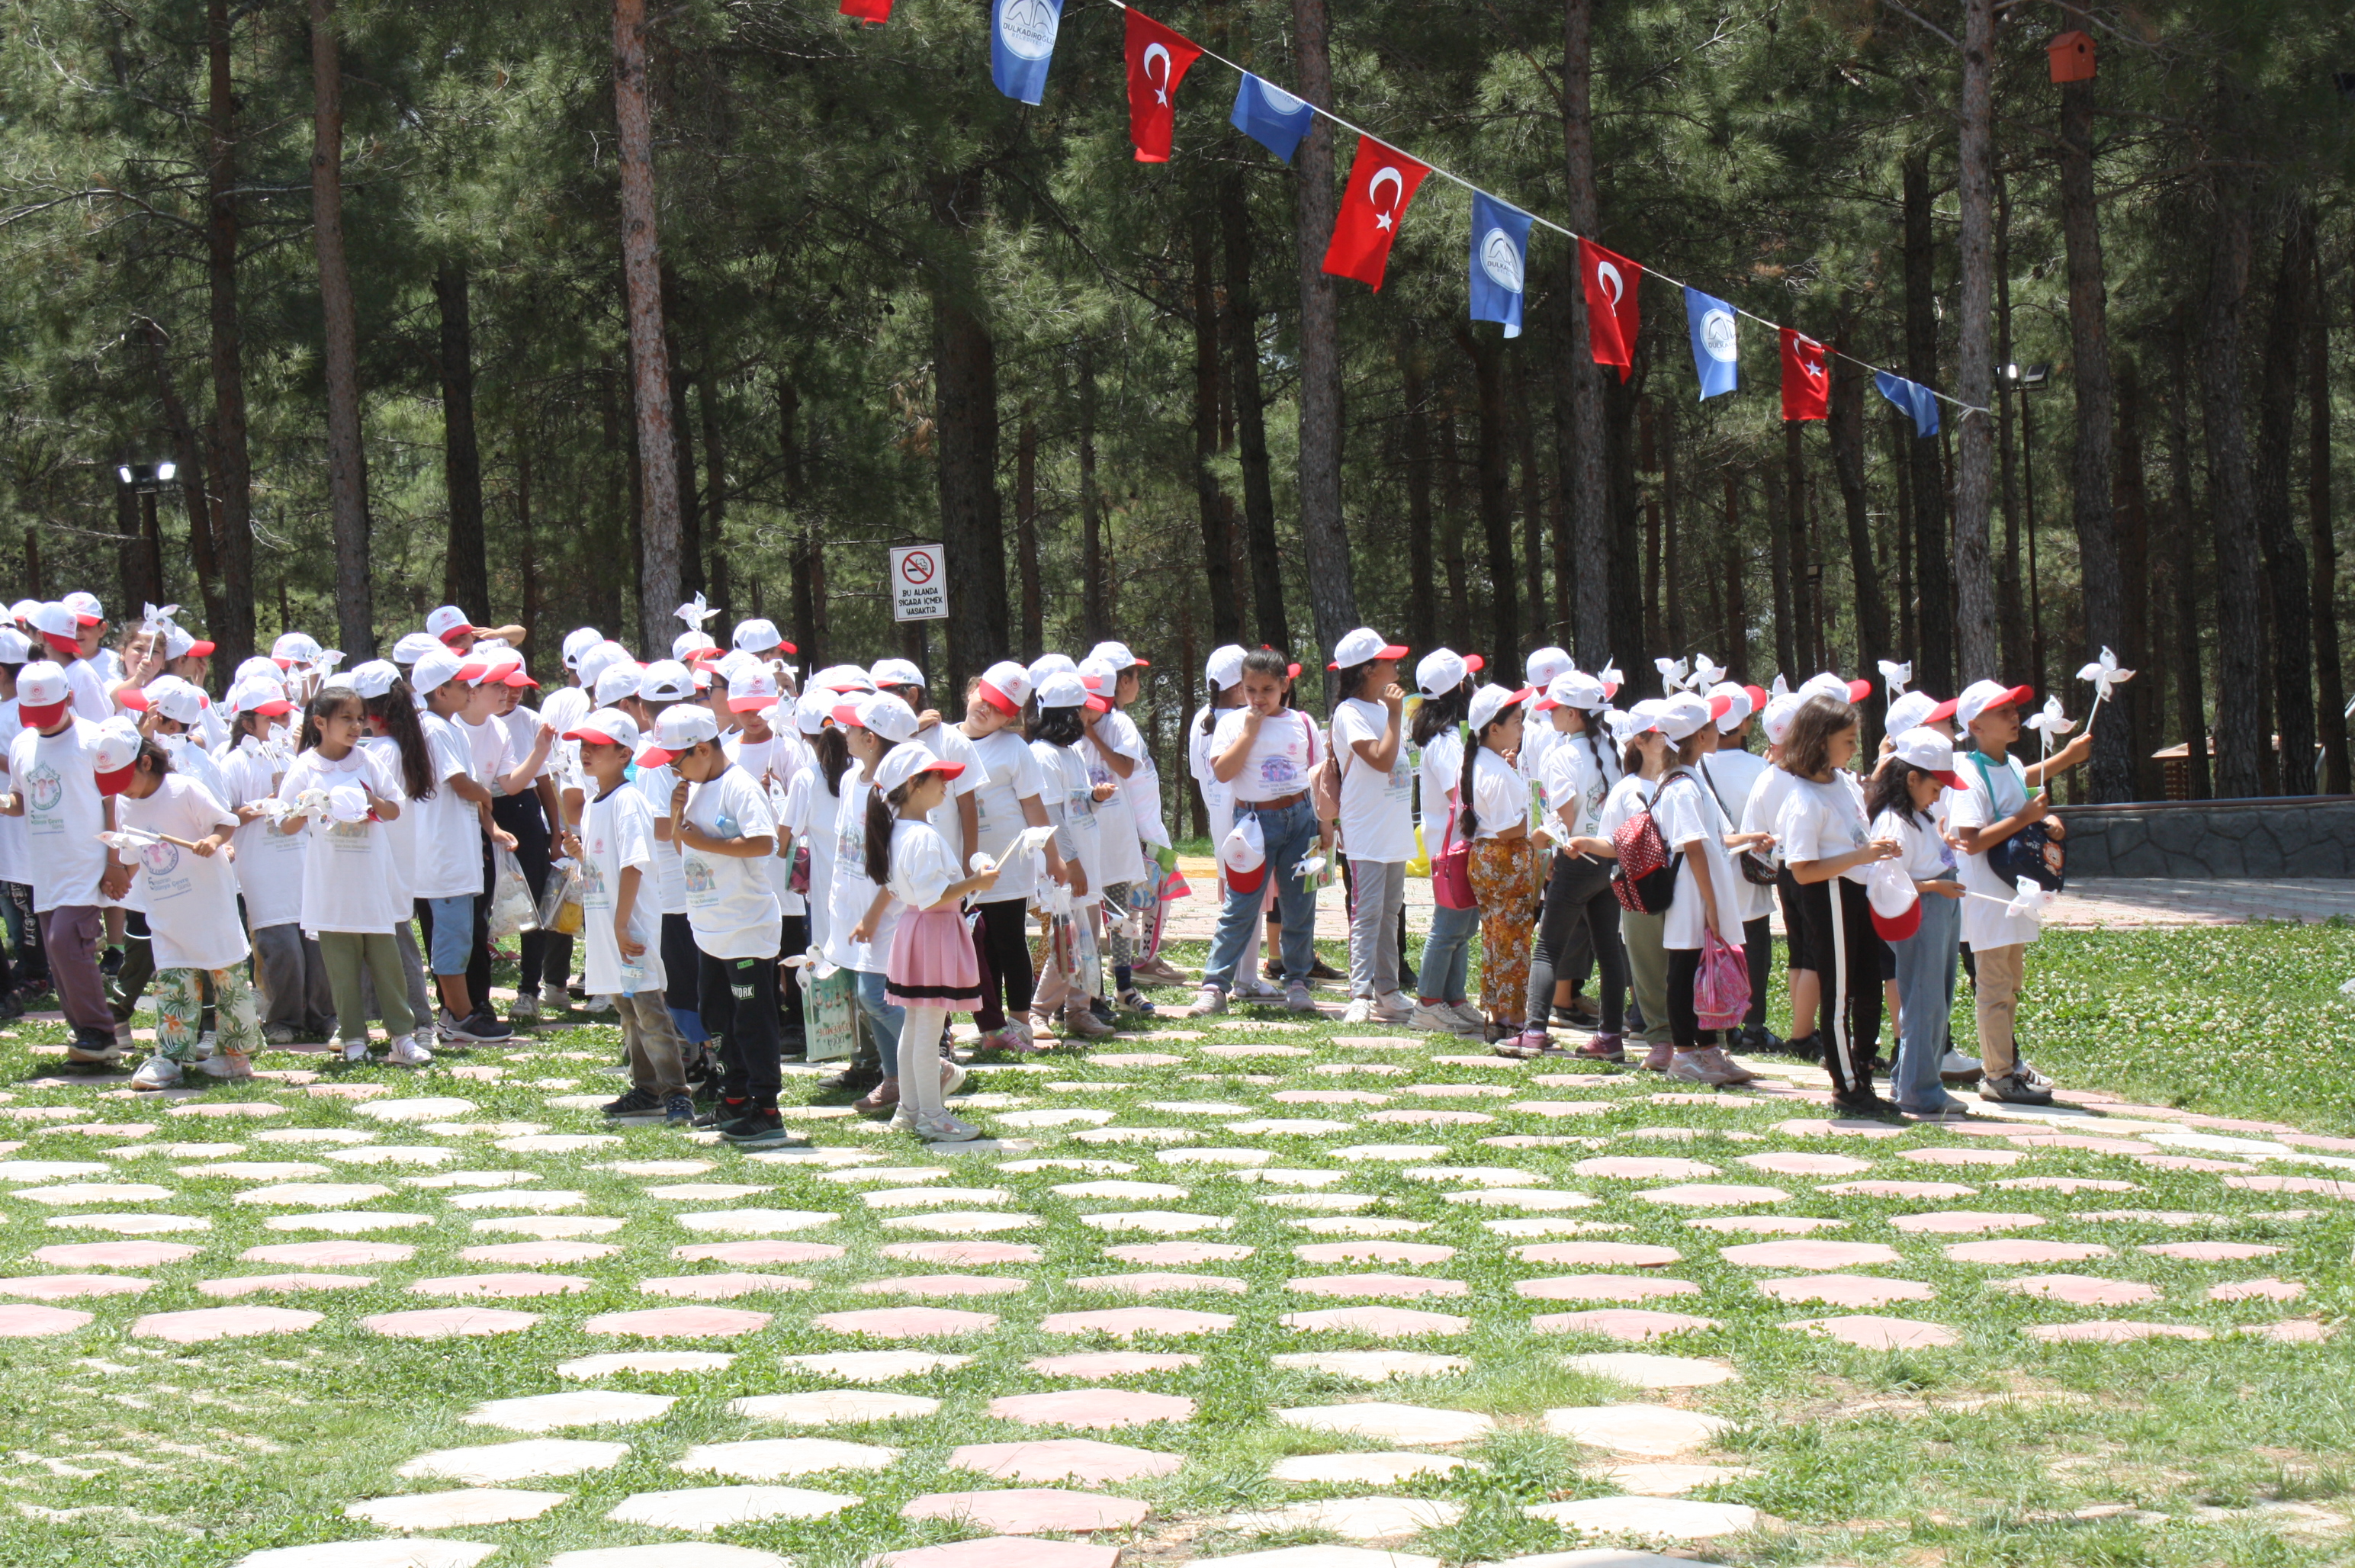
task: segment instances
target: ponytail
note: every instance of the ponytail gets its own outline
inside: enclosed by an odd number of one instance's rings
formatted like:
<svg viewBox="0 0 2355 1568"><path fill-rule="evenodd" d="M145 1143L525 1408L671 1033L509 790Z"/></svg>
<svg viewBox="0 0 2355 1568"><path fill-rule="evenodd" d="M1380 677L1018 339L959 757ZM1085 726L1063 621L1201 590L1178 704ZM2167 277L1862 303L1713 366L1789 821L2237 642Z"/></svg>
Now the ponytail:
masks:
<svg viewBox="0 0 2355 1568"><path fill-rule="evenodd" d="M1480 734L1473 734L1464 748L1463 763L1458 793L1458 837L1467 843L1478 837L1479 827L1475 801L1477 756L1482 749Z"/></svg>
<svg viewBox="0 0 2355 1568"><path fill-rule="evenodd" d="M846 735L838 726L830 724L820 730L813 739L812 745L829 794L839 795L841 779L851 764Z"/></svg>
<svg viewBox="0 0 2355 1568"><path fill-rule="evenodd" d="M915 780L911 780L897 786L888 796L870 790L866 805L865 840L863 849L863 869L869 881L879 887L888 883L890 869L890 849L899 813L911 795Z"/></svg>

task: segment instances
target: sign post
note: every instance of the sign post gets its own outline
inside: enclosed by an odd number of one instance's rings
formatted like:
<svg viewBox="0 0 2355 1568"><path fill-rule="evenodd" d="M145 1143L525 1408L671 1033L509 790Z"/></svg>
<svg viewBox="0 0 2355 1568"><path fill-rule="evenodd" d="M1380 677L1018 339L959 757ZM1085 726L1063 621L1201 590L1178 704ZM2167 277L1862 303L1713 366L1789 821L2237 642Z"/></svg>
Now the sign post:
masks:
<svg viewBox="0 0 2355 1568"><path fill-rule="evenodd" d="M890 572L894 620L900 623L945 619L949 615L943 550L938 544L923 544L890 549Z"/></svg>

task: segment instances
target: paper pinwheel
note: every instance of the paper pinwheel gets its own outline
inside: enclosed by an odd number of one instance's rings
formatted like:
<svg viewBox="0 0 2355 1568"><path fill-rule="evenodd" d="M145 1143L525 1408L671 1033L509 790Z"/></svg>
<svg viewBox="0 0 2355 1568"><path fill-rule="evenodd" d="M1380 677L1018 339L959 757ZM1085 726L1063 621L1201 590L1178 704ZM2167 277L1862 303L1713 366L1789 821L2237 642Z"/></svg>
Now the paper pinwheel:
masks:
<svg viewBox="0 0 2355 1568"><path fill-rule="evenodd" d="M2099 659L2083 665L2077 673L2077 678L2094 683L2097 691L2095 709L2109 699L2115 687L2132 679L2137 671L2121 667L2113 650L2106 645L2101 648Z"/></svg>
<svg viewBox="0 0 2355 1568"><path fill-rule="evenodd" d="M1604 688L1606 699L1614 698L1624 682L1624 673L1613 663L1606 661L1597 677Z"/></svg>
<svg viewBox="0 0 2355 1568"><path fill-rule="evenodd" d="M1674 694L1683 689L1688 677L1688 667L1685 659L1662 656L1655 659L1655 664L1662 677L1666 693Z"/></svg>
<svg viewBox="0 0 2355 1568"><path fill-rule="evenodd" d="M180 607L174 603L159 607L152 603L144 603L144 608L142 630L144 635L155 635L172 623Z"/></svg>
<svg viewBox="0 0 2355 1568"><path fill-rule="evenodd" d="M702 592L698 591L690 603L678 607L674 613L691 631L700 631L708 621L719 613L719 609L708 605Z"/></svg>
<svg viewBox="0 0 2355 1568"><path fill-rule="evenodd" d="M1706 692L1726 680L1728 673L1726 668L1718 665L1706 654L1695 654L1692 664L1691 689Z"/></svg>
<svg viewBox="0 0 2355 1568"><path fill-rule="evenodd" d="M1878 667L1887 685L1887 697L1892 701L1906 690L1912 677L1912 666L1910 661L1902 663L1886 659L1879 661Z"/></svg>

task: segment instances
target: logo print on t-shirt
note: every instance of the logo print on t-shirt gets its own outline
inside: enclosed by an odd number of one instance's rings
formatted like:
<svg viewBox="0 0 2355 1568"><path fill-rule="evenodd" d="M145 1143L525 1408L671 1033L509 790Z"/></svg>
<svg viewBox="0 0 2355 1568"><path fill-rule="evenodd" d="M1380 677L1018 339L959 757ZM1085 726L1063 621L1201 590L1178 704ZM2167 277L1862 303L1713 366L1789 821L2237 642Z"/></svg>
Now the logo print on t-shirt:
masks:
<svg viewBox="0 0 2355 1568"><path fill-rule="evenodd" d="M55 769L45 763L37 763L27 776L27 797L33 809L43 812L54 811L60 803L63 792L61 776Z"/></svg>
<svg viewBox="0 0 2355 1568"><path fill-rule="evenodd" d="M143 848L140 852L140 861L150 875L157 878L167 877L176 870L180 859L181 852L177 846L159 841Z"/></svg>
<svg viewBox="0 0 2355 1568"><path fill-rule="evenodd" d="M1265 758L1261 763L1262 783L1271 785L1295 784L1299 778L1299 771L1289 755L1277 755Z"/></svg>
<svg viewBox="0 0 2355 1568"><path fill-rule="evenodd" d="M690 893L709 892L716 887L716 880L711 868L705 860L690 856L682 859L685 891Z"/></svg>

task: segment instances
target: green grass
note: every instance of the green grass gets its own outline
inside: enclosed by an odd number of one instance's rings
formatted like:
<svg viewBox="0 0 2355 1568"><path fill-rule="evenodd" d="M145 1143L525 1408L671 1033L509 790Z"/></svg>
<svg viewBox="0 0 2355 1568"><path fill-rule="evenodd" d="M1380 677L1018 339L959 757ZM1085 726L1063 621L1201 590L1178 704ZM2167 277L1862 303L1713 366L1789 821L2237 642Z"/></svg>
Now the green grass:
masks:
<svg viewBox="0 0 2355 1568"><path fill-rule="evenodd" d="M1086 1213L1147 1206L1229 1214L1251 1258L1188 1268L1245 1280L1250 1293L1156 1296L1155 1303L1235 1314L1229 1334L1133 1347L1197 1352L1201 1365L1116 1384L1193 1398L1194 1421L1081 1435L1185 1455L1175 1476L1111 1488L1152 1501L1137 1559L1159 1564L1315 1538L1250 1536L1220 1525L1224 1515L1356 1489L1273 1482L1267 1467L1286 1455L1390 1445L1286 1427L1273 1409L1373 1398L1490 1413L1498 1430L1462 1452L1486 1467L1393 1488L1464 1504L1461 1520L1404 1546L1463 1563L1580 1545L1523 1506L1613 1491L1537 1421L1546 1408L1646 1399L1709 1410L1740 1424L1709 1459L1761 1472L1693 1495L1754 1505L1782 1524L1700 1553L1741 1564L2264 1565L2346 1562L2346 1533L2297 1534L2247 1509L2281 1501L2355 1512L2355 1343L2272 1345L2229 1331L2289 1316L2346 1317L2355 1207L2330 1197L2228 1189L2214 1173L2153 1168L2105 1152L2038 1148L2010 1170L1913 1167L1894 1148L2000 1142L1922 1127L1890 1144L1785 1136L1774 1124L1813 1109L1728 1095L1706 1104L1653 1104L1658 1080L1569 1064L1435 1063L1472 1044L1384 1052L1334 1044L1369 1029L1266 1029L1284 1014L1236 1011L1190 1043L1135 1035L1098 1052L1166 1049L1183 1063L1139 1070L1059 1053L1042 1073L981 1067L972 1090L1119 1111L1119 1124L1188 1126L1199 1141L1267 1147L1273 1167L1343 1171L1337 1185L1459 1251L1444 1264L1361 1266L1462 1279L1468 1297L1402 1304L1468 1316L1466 1335L1398 1345L1471 1358L1468 1373L1370 1385L1269 1363L1284 1350L1373 1348L1377 1342L1288 1329L1283 1313L1339 1304L1288 1295L1308 1234L1269 1196L1291 1189L1220 1168L1160 1166L1150 1145L1088 1144L1071 1126L1027 1131L1032 1157L1117 1159L1191 1191L1184 1202L1075 1200L1047 1190L1079 1172L1010 1173L840 1119L801 1123L822 1146L871 1148L893 1164L950 1167L949 1183L1007 1188L1045 1255L1023 1296L944 1303L999 1313L991 1333L922 1347L973 1356L971 1364L887 1385L943 1401L932 1417L819 1430L767 1425L729 1413L735 1397L833 1386L778 1356L850 1348L809 1317L890 1301L857 1292L862 1280L943 1269L879 1255L897 1239L848 1186L642 1126L591 1153L520 1154L357 1117L349 1104L270 1084L216 1096L274 1101L286 1114L252 1125L170 1115L155 1103L94 1097L123 1081L36 1088L55 1029L22 1024L0 1038L0 1112L61 1104L162 1125L147 1143L244 1141L243 1159L325 1160L324 1147L255 1141L261 1127L362 1128L384 1143L447 1143L465 1151L446 1168L520 1170L587 1199L574 1212L623 1217L616 1256L547 1270L593 1281L588 1293L507 1304L543 1315L527 1333L439 1344L383 1339L356 1327L369 1313L449 1304L407 1294L412 1279L505 1266L459 1263L456 1249L487 1242L446 1189L402 1188L400 1167L336 1173L394 1189L362 1207L430 1213L432 1224L382 1235L420 1249L364 1290L250 1300L325 1312L310 1333L179 1348L128 1337L139 1314L215 1305L197 1281L280 1266L236 1262L246 1246L321 1235L269 1230L237 1180L169 1174L194 1160L0 1120L21 1158L89 1159L178 1189L153 1210L207 1218L203 1256L153 1271L147 1294L78 1301L97 1321L60 1339L0 1339L0 1564L228 1564L253 1549L378 1534L340 1513L349 1500L446 1487L394 1474L420 1452L509 1438L462 1420L478 1401L591 1385L681 1395L657 1422L549 1435L620 1439L634 1449L613 1470L520 1485L573 1495L538 1521L443 1532L502 1546L492 1566L537 1565L561 1550L687 1538L602 1519L631 1492L711 1483L671 1467L692 1443L822 1435L901 1447L892 1469L781 1480L865 1499L833 1519L729 1528L718 1538L825 1568L971 1531L897 1517L916 1494L991 1484L945 1465L955 1445L1047 1435L986 1415L992 1397L1080 1384L1028 1370L1032 1357L1114 1345L1049 1336L1035 1326L1047 1313L1129 1304L1067 1283L1122 1267ZM2064 1083L2336 1134L2351 1130L2344 1073L2355 934L2335 925L2047 936L2033 952L2022 1032L2031 1055ZM1678 1246L1698 1296L1650 1304L1717 1318L1722 1327L1648 1348L1732 1360L1742 1381L1680 1394L1642 1394L1561 1367L1563 1352L1627 1346L1527 1331L1529 1317L1575 1306L1520 1300L1514 1281L1581 1270L1520 1262L1482 1221L1513 1212L1446 1202L1448 1188L1330 1151L1375 1141L1445 1145L1435 1163L1522 1167L1602 1200L1561 1217L1626 1227L1608 1238ZM1689 1211L1635 1200L1644 1183L1577 1178L1567 1165L1595 1151L1687 1157L1791 1194L1774 1212L1844 1220L1838 1238L1897 1243L1906 1276L1932 1284L1938 1299L1878 1309L1951 1326L1959 1347L1888 1354L1849 1349L1778 1326L1843 1308L1768 1302ZM564 1381L559 1360L632 1345L579 1332L592 1313L673 1304L635 1292L638 1277L741 1268L807 1277L815 1288L728 1302L776 1314L723 1373ZM751 1205L838 1211L839 1261L773 1266L676 1262L678 1211L606 1160L691 1156L714 1162L705 1179L769 1186ZM479 1119L603 1132L595 1112L549 1107L547 1097L604 1089L614 1032L576 1026L513 1049L453 1053L420 1077L369 1067L352 1079L476 1101ZM1608 1115L1552 1120L1504 1109L1507 1098L1429 1101L1496 1117L1476 1125L1359 1125L1327 1136L1226 1136L1221 1117L1146 1111L1147 1100L1231 1100L1262 1114L1355 1120L1378 1107L1273 1104L1282 1088L1359 1088L1394 1094L1417 1083L1510 1085L1561 1072L1577 1085L1518 1091L1540 1098L1611 1097ZM1893 1234L1890 1216L1940 1206L2043 1213L2038 1238L2107 1243L2114 1257L2013 1270L1947 1262L1937 1237ZM1733 1163L1743 1153L1825 1148L1874 1162L1873 1177L1966 1181L1979 1195L1934 1205L1834 1196ZM2007 1275L2067 1271L2150 1282L2161 1296L2139 1307L2080 1310L1985 1288ZM34 1248L109 1236L47 1223L74 1211L0 1195L0 1275L47 1273ZM2198 1325L2217 1339L2082 1347L2026 1340L2026 1325L2101 1317ZM2281 1245L2282 1254L2219 1265L2143 1254L2139 1243L2210 1236ZM2206 1302L2207 1284L2268 1274L2309 1285L2304 1302ZM2126 1179L2136 1193L2007 1191L1991 1183L2014 1174ZM2227 1222L2192 1231L2081 1217L2119 1208L2218 1212ZM1198 1053L1218 1040L1307 1046L1313 1055L1224 1060ZM1597 1147L1493 1147L1478 1140L1513 1132L1596 1140ZM317 1056L272 1053L261 1065L346 1076ZM2113 1504L2169 1515L2164 1524L2073 1515ZM464 1061L506 1067L496 1084L453 1077ZM2265 1171L2333 1177L2332 1167L2279 1163Z"/></svg>

